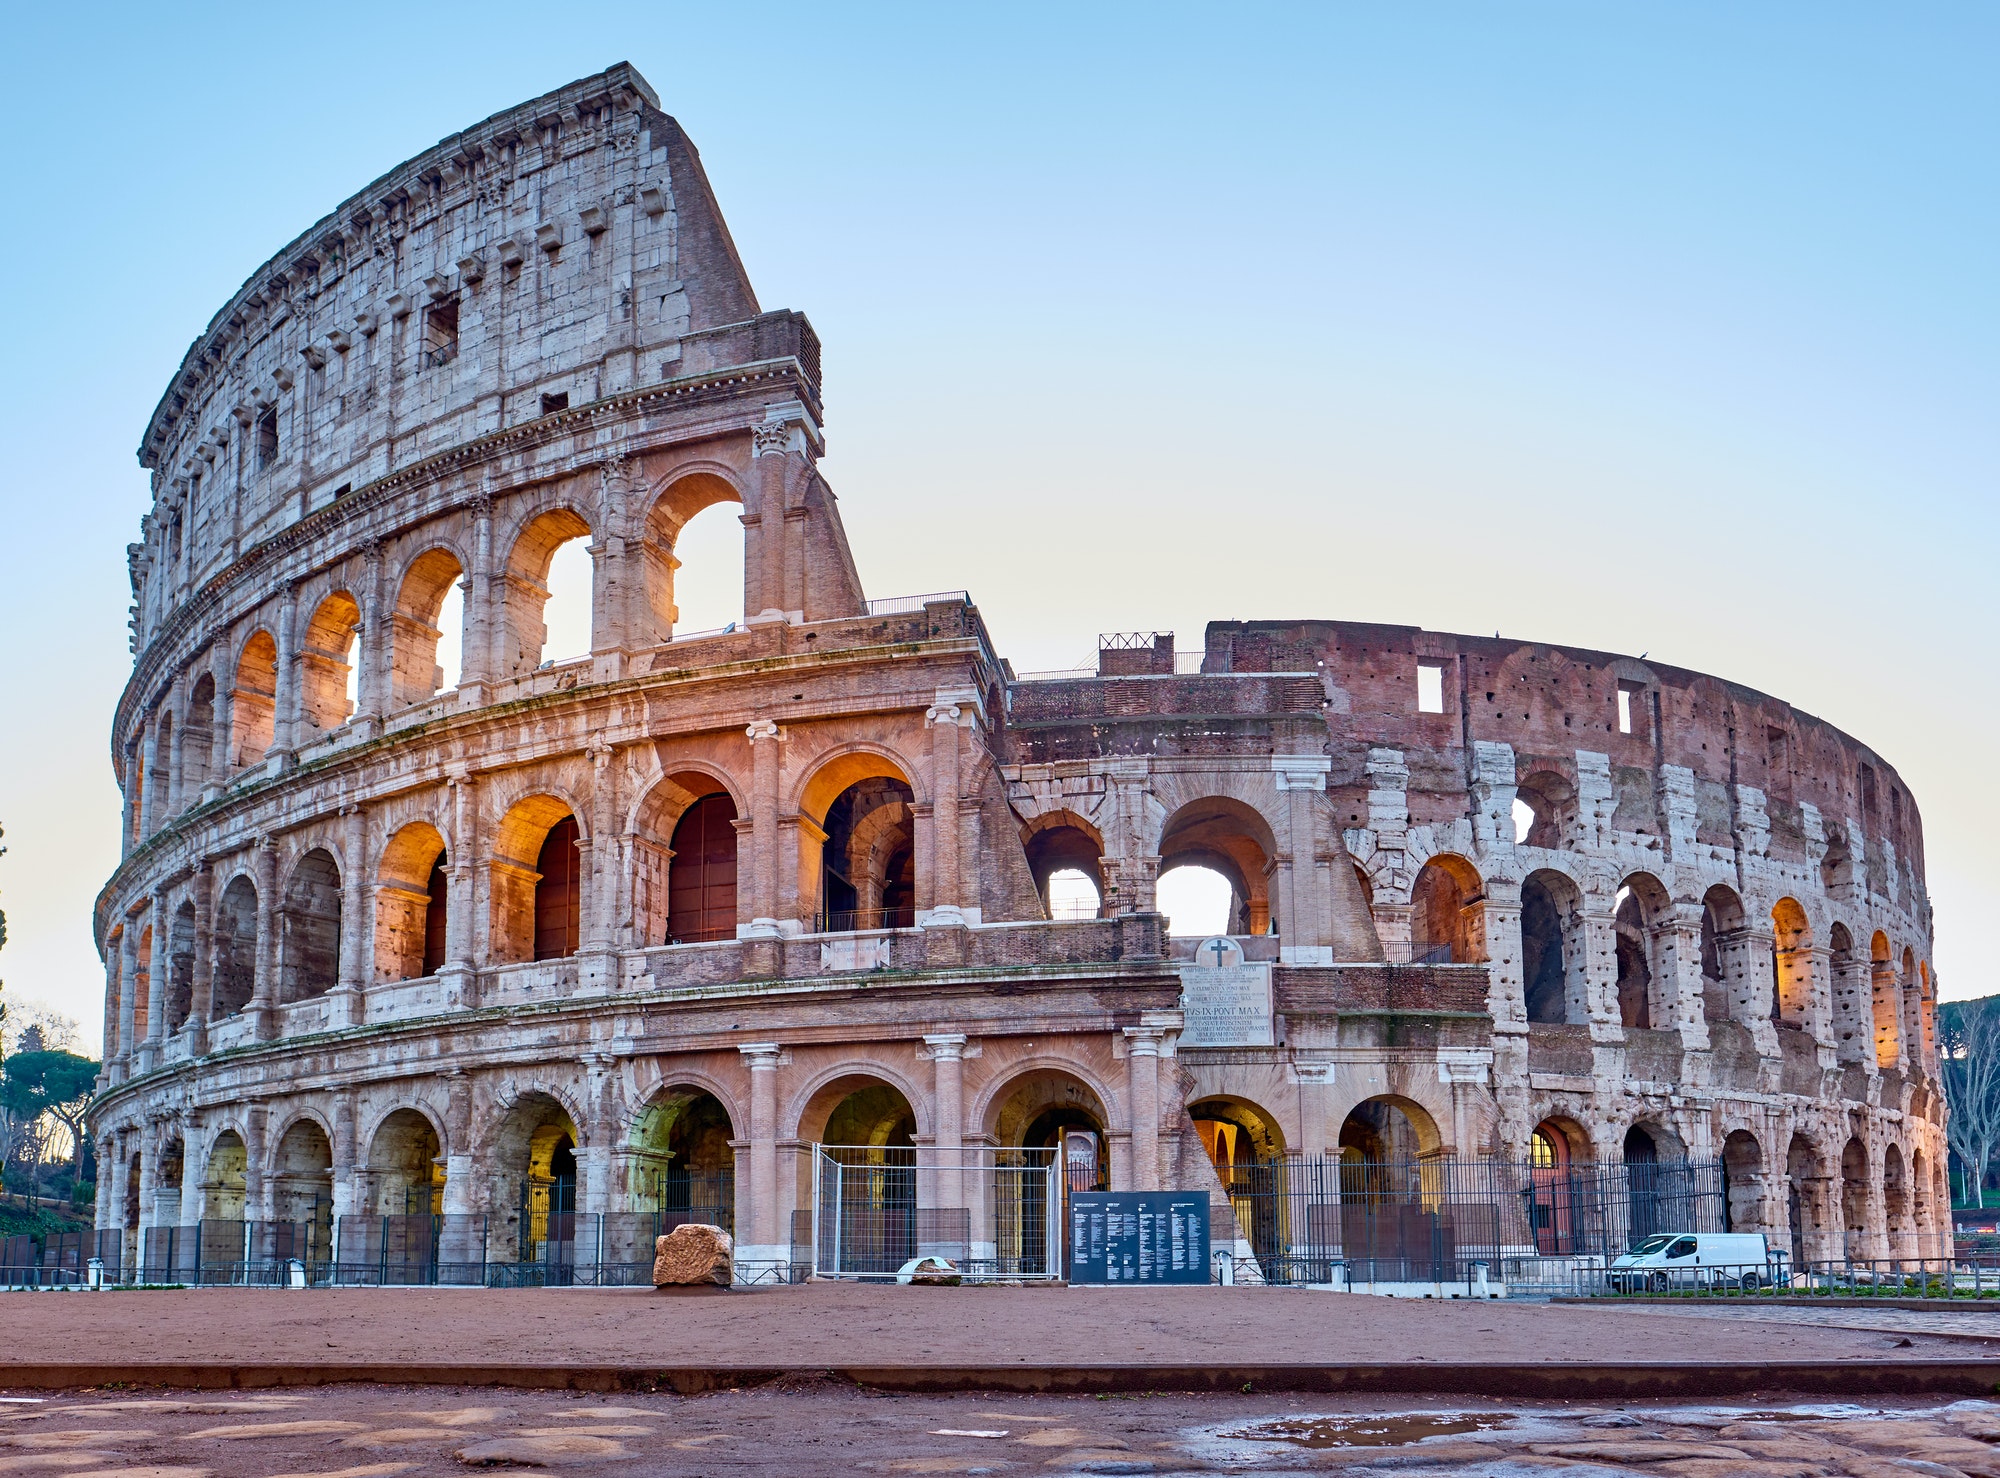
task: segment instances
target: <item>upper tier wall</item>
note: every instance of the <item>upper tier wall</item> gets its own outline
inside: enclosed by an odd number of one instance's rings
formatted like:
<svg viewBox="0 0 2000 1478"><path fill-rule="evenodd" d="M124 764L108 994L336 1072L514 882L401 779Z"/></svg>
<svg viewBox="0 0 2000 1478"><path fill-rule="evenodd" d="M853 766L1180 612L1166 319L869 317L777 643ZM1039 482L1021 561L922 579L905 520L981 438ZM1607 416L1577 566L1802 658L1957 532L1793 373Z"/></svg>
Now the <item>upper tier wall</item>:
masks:
<svg viewBox="0 0 2000 1478"><path fill-rule="evenodd" d="M250 548L346 494L423 458L542 414L563 400L580 406L645 384L720 367L700 360L718 327L754 319L759 307L692 145L637 71L623 63L451 136L349 199L256 271L191 348L148 425L138 457L154 474L154 506L130 555L135 599L133 649L142 651L172 607ZM807 372L817 391L817 347L809 342Z"/></svg>

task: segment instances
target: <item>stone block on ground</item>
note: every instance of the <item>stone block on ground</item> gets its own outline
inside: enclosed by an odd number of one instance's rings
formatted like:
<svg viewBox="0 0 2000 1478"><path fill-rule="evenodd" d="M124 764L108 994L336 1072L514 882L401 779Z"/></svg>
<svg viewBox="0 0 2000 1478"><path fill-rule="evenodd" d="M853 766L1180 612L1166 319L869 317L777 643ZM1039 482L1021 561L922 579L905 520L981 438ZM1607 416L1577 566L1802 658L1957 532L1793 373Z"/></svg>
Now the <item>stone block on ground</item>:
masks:
<svg viewBox="0 0 2000 1478"><path fill-rule="evenodd" d="M691 1287L729 1287L733 1276L733 1242L729 1234L718 1227L704 1224L686 1224L657 1239L653 1281L656 1288Z"/></svg>

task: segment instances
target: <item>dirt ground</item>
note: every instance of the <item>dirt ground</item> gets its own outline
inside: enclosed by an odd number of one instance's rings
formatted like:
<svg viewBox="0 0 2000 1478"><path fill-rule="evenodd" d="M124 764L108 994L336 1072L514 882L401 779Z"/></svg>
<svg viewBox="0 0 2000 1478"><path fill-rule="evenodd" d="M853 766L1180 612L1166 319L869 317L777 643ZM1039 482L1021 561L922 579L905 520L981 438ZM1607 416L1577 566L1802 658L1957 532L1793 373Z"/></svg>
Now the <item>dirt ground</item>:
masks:
<svg viewBox="0 0 2000 1478"><path fill-rule="evenodd" d="M2000 1340L1953 1336L1949 1314L1926 1326L1843 1327L1788 1317L1687 1318L1648 1307L1406 1301L1285 1289L937 1288L816 1284L700 1297L657 1295L650 1290L244 1289L32 1293L0 1295L0 1385L26 1363L221 1362L249 1364L694 1366L780 1369L939 1366L1362 1364L1426 1360L1523 1366L1562 1363L1968 1360L2000 1355Z"/></svg>
<svg viewBox="0 0 2000 1478"><path fill-rule="evenodd" d="M772 1387L699 1396L585 1396L470 1388L345 1385L290 1392L184 1397L173 1393L112 1391L0 1401L0 1471L61 1478L415 1478L472 1471L557 1469L651 1475L800 1474L1287 1473L1304 1471L1473 1478L1607 1478L1987 1478L2000 1472L2000 1404L1982 1401L1835 1405L1765 1397L1735 1403L1511 1404L1166 1394L1107 1397L883 1395L828 1381L795 1381Z"/></svg>

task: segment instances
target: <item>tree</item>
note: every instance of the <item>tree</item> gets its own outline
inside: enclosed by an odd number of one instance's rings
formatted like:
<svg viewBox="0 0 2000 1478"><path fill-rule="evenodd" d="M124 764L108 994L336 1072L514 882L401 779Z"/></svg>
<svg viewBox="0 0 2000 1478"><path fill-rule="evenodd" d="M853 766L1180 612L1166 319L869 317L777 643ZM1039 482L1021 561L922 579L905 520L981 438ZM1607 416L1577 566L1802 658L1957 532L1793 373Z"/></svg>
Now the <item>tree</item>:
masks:
<svg viewBox="0 0 2000 1478"><path fill-rule="evenodd" d="M2000 1140L2000 995L1942 1004L1937 1012L1944 1085L1948 1108L1947 1142L1970 1176L1976 1205L1983 1206L1983 1181Z"/></svg>

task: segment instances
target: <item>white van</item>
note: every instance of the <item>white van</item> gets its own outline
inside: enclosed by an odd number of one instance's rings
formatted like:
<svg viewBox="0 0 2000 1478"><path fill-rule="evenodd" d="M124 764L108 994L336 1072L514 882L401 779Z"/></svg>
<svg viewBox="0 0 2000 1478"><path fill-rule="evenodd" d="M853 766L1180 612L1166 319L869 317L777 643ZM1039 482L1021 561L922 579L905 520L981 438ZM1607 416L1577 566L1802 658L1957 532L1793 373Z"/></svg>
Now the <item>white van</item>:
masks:
<svg viewBox="0 0 2000 1478"><path fill-rule="evenodd" d="M1730 1286L1752 1289L1783 1281L1782 1254L1771 1252L1762 1233L1662 1233L1645 1238L1626 1253L1614 1259L1607 1274L1608 1282L1624 1291L1701 1286Z"/></svg>

